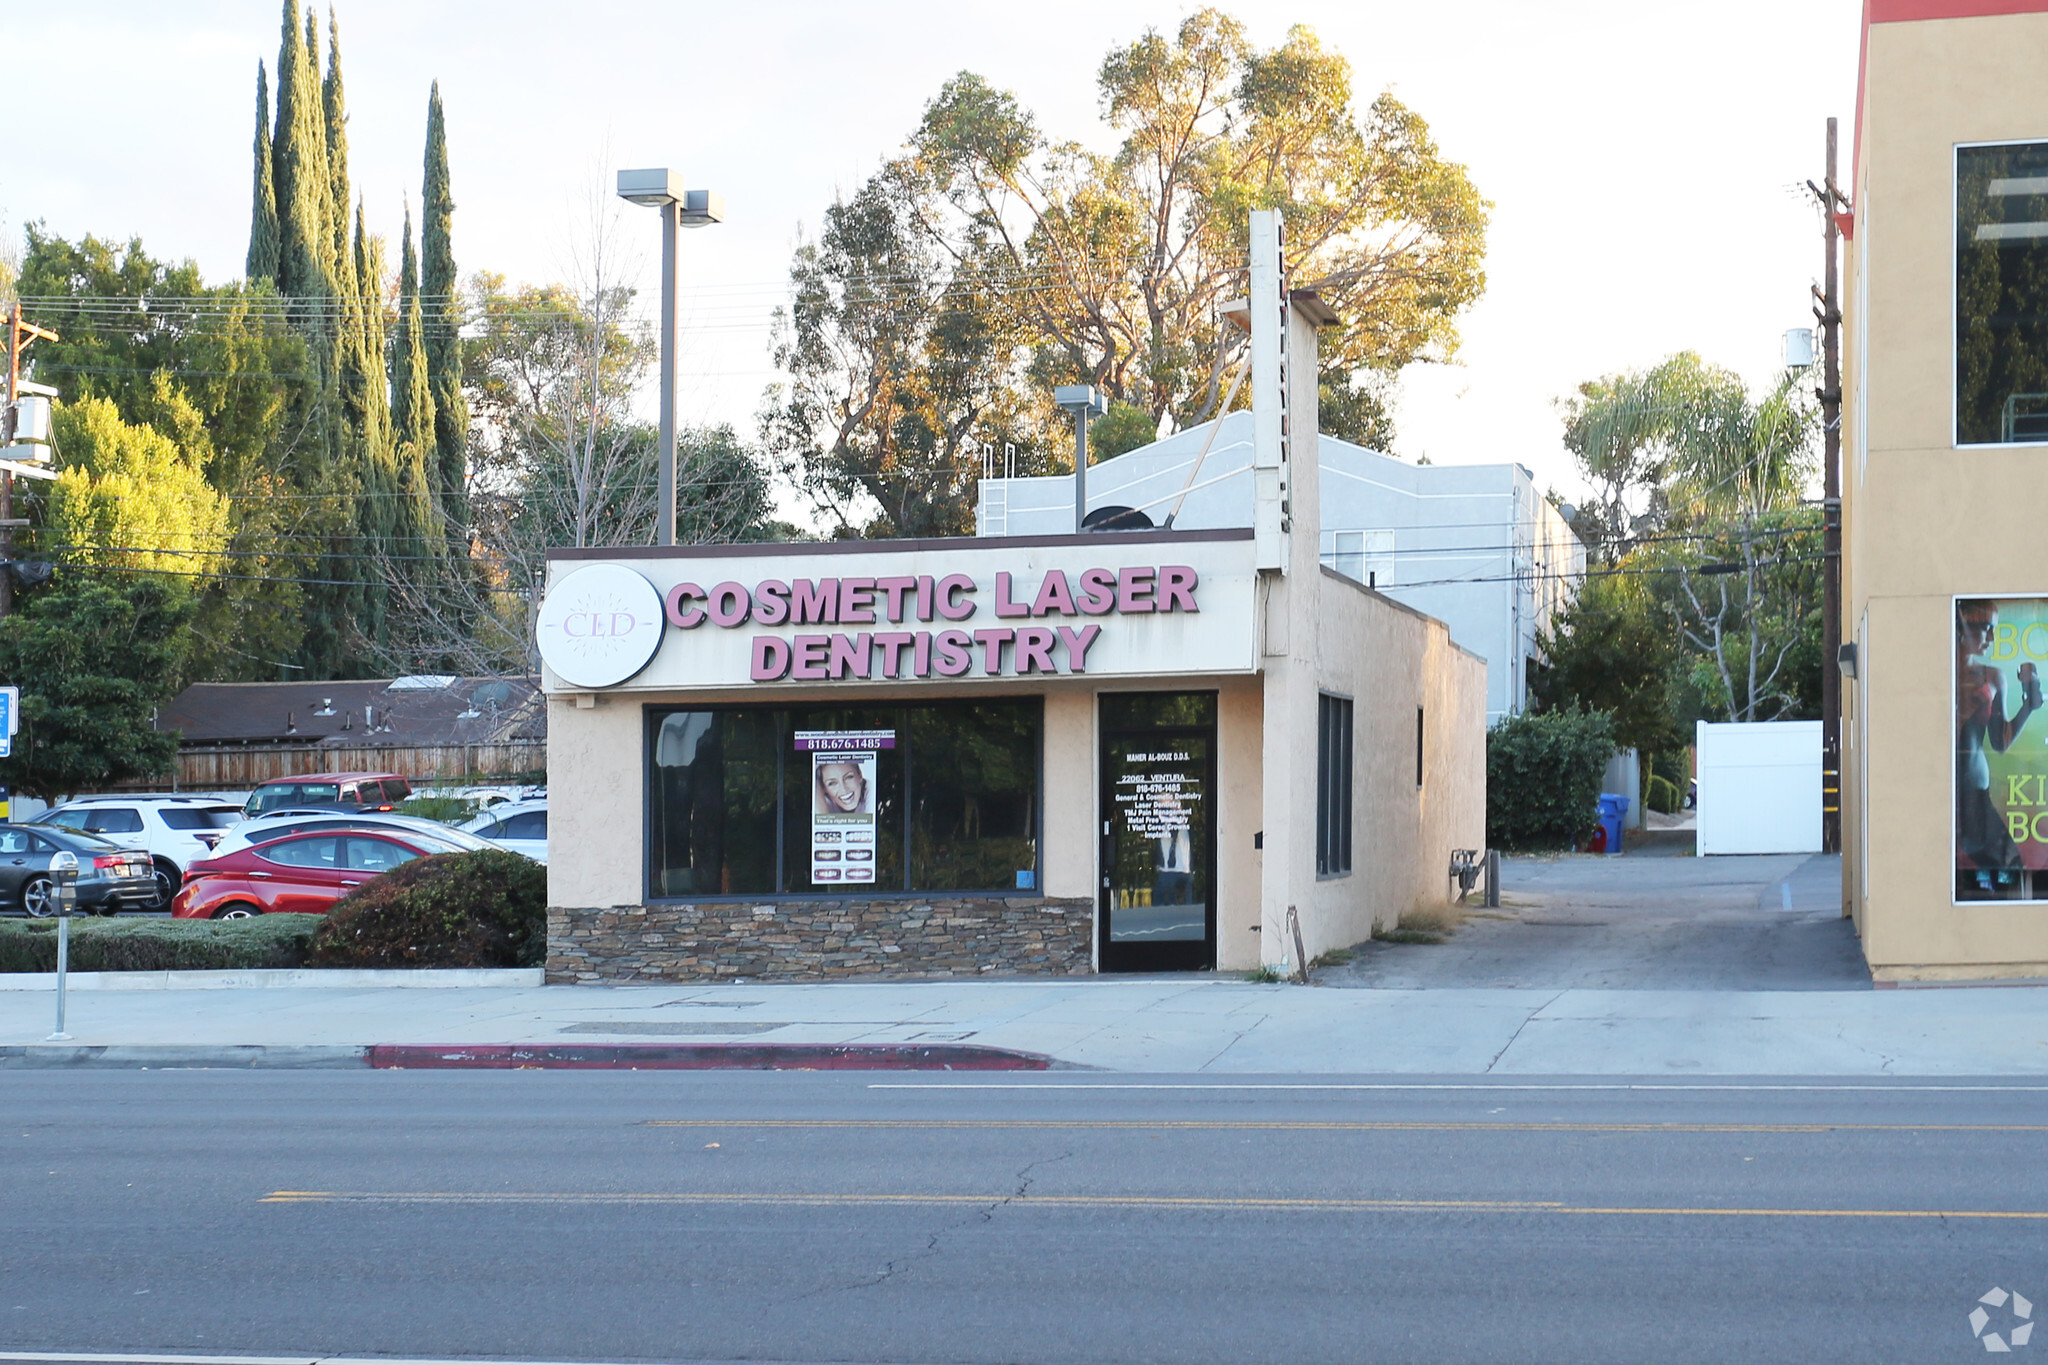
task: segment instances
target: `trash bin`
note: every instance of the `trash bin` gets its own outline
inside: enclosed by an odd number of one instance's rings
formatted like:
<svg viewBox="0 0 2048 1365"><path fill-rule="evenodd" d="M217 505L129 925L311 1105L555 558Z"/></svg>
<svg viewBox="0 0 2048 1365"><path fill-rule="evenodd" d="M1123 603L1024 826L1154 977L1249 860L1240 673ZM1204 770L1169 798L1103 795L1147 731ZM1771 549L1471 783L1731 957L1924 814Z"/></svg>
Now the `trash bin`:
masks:
<svg viewBox="0 0 2048 1365"><path fill-rule="evenodd" d="M1604 836L1605 852L1610 856L1622 853L1623 835L1623 822L1630 803L1626 795L1604 793L1599 796L1599 816Z"/></svg>

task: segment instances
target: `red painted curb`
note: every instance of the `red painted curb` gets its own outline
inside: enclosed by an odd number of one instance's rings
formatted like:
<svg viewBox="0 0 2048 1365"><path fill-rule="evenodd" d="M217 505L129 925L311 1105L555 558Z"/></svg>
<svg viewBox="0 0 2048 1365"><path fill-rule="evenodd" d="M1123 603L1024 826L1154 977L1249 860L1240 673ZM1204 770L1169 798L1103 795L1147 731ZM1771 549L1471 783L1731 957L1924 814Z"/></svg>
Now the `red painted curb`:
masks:
<svg viewBox="0 0 2048 1365"><path fill-rule="evenodd" d="M1050 1069L1050 1058L1003 1049L960 1045L575 1045L371 1046L368 1065L380 1069L845 1070L1040 1071Z"/></svg>

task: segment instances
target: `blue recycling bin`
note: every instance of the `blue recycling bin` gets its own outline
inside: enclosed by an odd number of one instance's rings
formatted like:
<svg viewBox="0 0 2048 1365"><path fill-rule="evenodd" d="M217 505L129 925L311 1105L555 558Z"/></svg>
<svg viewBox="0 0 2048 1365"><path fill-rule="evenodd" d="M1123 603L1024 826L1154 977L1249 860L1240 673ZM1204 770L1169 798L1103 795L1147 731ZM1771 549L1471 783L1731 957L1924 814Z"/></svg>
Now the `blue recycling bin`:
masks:
<svg viewBox="0 0 2048 1365"><path fill-rule="evenodd" d="M1625 795L1604 793L1599 796L1599 818L1605 834L1605 852L1611 856L1622 853L1623 831L1623 822L1631 800Z"/></svg>

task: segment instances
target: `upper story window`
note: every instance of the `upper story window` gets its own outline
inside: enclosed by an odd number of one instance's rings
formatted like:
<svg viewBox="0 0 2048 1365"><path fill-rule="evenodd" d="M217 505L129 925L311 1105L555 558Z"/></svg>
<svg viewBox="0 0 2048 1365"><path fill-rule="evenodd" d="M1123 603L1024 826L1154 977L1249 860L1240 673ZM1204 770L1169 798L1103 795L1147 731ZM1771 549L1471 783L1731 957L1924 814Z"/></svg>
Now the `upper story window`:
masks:
<svg viewBox="0 0 2048 1365"><path fill-rule="evenodd" d="M1956 445L2048 443L2048 141L1957 147L1956 152Z"/></svg>

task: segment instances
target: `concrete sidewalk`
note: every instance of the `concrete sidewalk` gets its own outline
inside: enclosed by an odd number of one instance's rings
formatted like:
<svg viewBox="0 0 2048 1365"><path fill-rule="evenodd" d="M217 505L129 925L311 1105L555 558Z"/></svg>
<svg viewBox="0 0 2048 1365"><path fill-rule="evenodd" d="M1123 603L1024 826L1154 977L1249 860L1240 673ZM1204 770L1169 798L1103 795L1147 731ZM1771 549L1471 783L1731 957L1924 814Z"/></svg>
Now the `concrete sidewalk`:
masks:
<svg viewBox="0 0 2048 1365"><path fill-rule="evenodd" d="M946 982L646 987L455 988L435 990L295 988L83 992L70 1000L71 1045L46 1045L54 1001L43 992L0 992L0 1066L124 1058L130 1064L300 1064L375 1045L626 1044L970 1045L1044 1054L1060 1064L1123 1071L1198 1073L1428 1073L1474 1075L1731 1075L1874 1076L2048 1075L2048 987L1886 991L1764 991L1525 989L1342 990L1176 977L1045 982Z"/></svg>

